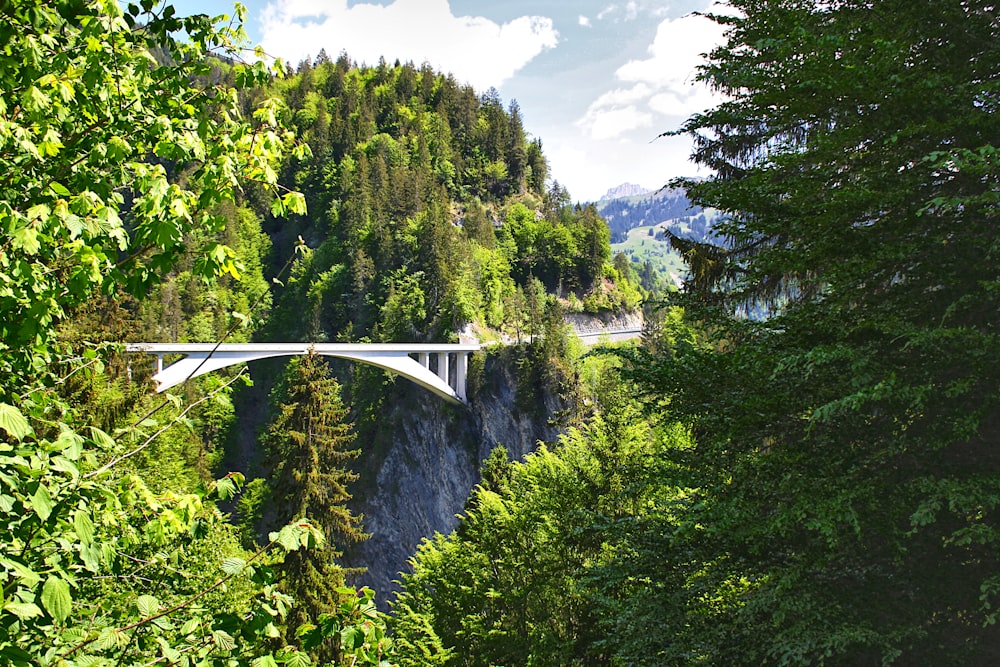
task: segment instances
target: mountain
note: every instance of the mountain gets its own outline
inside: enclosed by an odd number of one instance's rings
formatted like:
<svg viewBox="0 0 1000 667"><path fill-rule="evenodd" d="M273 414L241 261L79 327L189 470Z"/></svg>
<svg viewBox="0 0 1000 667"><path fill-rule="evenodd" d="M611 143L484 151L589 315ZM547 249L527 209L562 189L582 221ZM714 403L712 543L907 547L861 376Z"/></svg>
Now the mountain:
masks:
<svg viewBox="0 0 1000 667"><path fill-rule="evenodd" d="M703 209L690 203L683 190L676 188L649 191L632 184L624 184L608 190L606 196L594 204L597 210L606 220L610 229L612 244L622 243L627 239L629 231L638 227L665 227L675 234L698 241L707 240L711 234L712 223L717 216L717 211ZM617 193L628 193L634 190L634 194L619 194L612 198L608 196Z"/></svg>
<svg viewBox="0 0 1000 667"><path fill-rule="evenodd" d="M601 197L600 201L612 200L627 197L640 196L653 192L637 184L625 183L611 188Z"/></svg>

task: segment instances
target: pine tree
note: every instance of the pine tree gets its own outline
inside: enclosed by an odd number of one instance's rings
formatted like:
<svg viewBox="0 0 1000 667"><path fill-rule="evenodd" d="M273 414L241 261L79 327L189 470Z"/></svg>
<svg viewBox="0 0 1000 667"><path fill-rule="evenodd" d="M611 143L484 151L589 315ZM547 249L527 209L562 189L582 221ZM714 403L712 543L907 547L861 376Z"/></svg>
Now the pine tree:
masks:
<svg viewBox="0 0 1000 667"><path fill-rule="evenodd" d="M684 484L698 490L688 514L690 544L671 536L668 549L704 566L694 577L685 562L634 574L652 581L697 580L684 608L671 593L657 596L660 608L686 610L648 635L671 638L644 651L673 651L679 663L696 654L706 664L993 664L1000 649L996 627L1000 532L1000 458L1000 360L997 223L1000 161L996 73L1000 70L1000 20L994 4L975 0L867 1L732 0L728 44L713 51L701 77L730 98L717 108L692 117L683 129L695 139L695 159L716 175L687 185L693 203L725 212L716 232L727 239L726 247L689 246L694 279L685 282L687 312L715 333L718 350L680 349L643 367L670 415L690 424L698 444L684 455L692 475Z"/></svg>
<svg viewBox="0 0 1000 667"><path fill-rule="evenodd" d="M343 554L337 547L368 538L361 528L361 516L353 514L346 505L351 496L346 487L358 477L346 467L359 455L360 450L351 448L354 438L337 380L329 375L329 367L317 354L296 358L289 364L282 383L271 393L276 414L264 437L266 448L276 464L271 477L271 500L278 524L305 517L321 526L327 541L323 548L294 551L285 560L284 589L299 602L287 627L292 628L321 613L332 611L340 601L337 589L344 586L345 576L356 572L341 567L335 560ZM332 657L336 647L328 646L320 650L321 657Z"/></svg>

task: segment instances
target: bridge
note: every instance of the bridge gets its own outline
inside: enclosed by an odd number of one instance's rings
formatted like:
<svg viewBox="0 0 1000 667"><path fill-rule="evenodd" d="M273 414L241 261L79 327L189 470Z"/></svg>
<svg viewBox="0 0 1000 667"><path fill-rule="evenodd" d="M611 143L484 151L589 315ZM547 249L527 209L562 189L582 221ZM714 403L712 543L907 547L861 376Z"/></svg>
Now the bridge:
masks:
<svg viewBox="0 0 1000 667"><path fill-rule="evenodd" d="M156 372L152 377L157 383L157 392L162 392L195 377L236 364L273 357L304 355L309 353L347 359L379 367L399 374L451 402L463 404L467 403L468 356L482 347L478 344L438 344L404 343L369 344L343 343L249 343L245 344L183 343L130 343L125 346L128 352L156 355ZM168 360L168 365L164 366L165 358L184 355L181 359Z"/></svg>

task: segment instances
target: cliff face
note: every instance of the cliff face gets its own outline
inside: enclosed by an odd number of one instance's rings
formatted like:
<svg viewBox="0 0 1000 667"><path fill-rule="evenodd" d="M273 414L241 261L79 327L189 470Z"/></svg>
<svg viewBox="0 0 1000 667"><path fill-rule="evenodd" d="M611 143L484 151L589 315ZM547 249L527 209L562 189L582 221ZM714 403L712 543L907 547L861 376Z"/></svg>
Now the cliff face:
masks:
<svg viewBox="0 0 1000 667"><path fill-rule="evenodd" d="M550 417L564 407L554 395L536 397L531 415L516 408L516 382L513 351L509 348L488 357L468 407L450 405L402 378L396 381L392 398L375 426L371 444L358 440L364 452L355 469L366 483L356 492L352 510L364 515L364 527L373 537L352 547L344 558L346 566L369 568L354 583L372 587L383 601L390 598L400 571L408 567L407 562L422 538L452 531L472 488L480 481L480 466L491 450L501 443L515 461L534 449L539 441L555 440L560 430L548 424Z"/></svg>

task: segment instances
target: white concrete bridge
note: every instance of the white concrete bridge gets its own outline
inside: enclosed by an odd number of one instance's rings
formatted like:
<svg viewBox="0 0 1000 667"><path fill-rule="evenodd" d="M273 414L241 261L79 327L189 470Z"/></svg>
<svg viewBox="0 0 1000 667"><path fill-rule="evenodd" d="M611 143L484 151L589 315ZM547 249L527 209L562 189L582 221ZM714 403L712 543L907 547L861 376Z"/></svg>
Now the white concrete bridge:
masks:
<svg viewBox="0 0 1000 667"><path fill-rule="evenodd" d="M469 355L482 347L478 344L439 344L405 343L370 344L340 343L255 343L241 344L187 343L130 343L125 346L128 352L152 354L157 357L154 379L157 383L157 391L162 392L187 380L228 366L271 357L303 355L313 352L320 355L342 358L369 364L397 373L451 402L467 403L467 375ZM184 355L181 359L171 361L164 367L165 357Z"/></svg>

